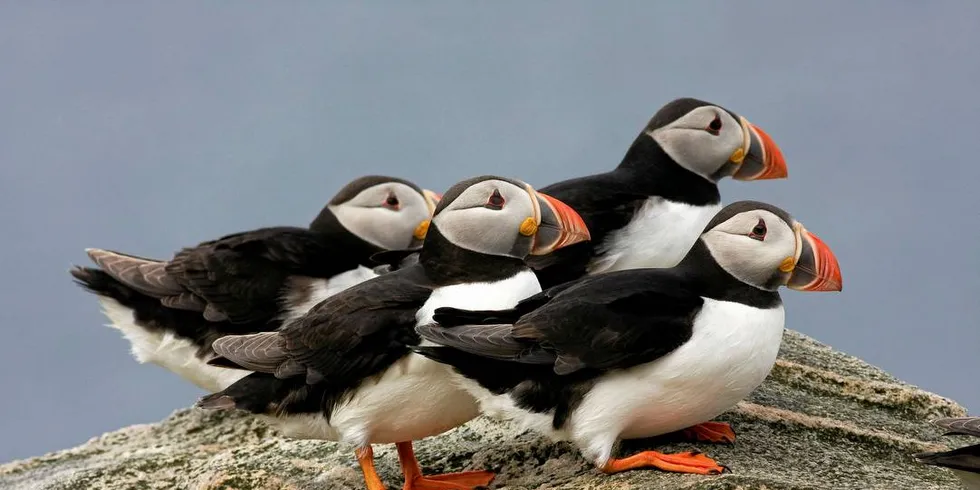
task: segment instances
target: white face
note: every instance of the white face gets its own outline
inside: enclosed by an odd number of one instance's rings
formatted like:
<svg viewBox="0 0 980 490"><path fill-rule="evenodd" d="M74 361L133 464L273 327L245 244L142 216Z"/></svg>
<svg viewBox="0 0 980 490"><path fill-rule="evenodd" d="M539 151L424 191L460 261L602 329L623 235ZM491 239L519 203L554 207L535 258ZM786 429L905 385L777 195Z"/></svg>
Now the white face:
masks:
<svg viewBox="0 0 980 490"><path fill-rule="evenodd" d="M478 182L465 189L433 218L433 223L447 240L459 247L482 254L508 256L523 259L531 250L533 243L533 236L520 235L521 226L529 218L535 219L535 225L540 223L540 209L537 201L529 189L503 180L490 179Z"/></svg>
<svg viewBox="0 0 980 490"><path fill-rule="evenodd" d="M711 181L716 181L728 173L719 173L737 151L748 152L749 142L742 124L726 111L718 107L709 105L698 107L667 125L646 133L655 140L673 160L683 167Z"/></svg>
<svg viewBox="0 0 980 490"><path fill-rule="evenodd" d="M366 188L347 201L339 204L332 204L328 206L342 226L360 238L374 245L389 250L409 248L417 238L417 234L424 231L424 224L431 216L431 207L423 195L411 187L400 182L386 182Z"/></svg>
<svg viewBox="0 0 980 490"><path fill-rule="evenodd" d="M788 258L792 259L798 256L796 234L792 226L778 216L767 210L758 209L740 213L721 223L702 235L703 240L720 266L732 275L745 283L764 289L774 290L782 283L777 281L786 273L779 269Z"/></svg>

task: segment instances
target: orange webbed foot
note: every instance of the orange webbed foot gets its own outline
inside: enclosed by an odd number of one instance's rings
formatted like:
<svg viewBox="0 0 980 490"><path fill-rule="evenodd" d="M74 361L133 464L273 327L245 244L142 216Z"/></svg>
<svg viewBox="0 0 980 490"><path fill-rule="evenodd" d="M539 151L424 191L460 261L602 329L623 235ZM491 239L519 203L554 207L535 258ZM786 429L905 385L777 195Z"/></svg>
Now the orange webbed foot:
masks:
<svg viewBox="0 0 980 490"><path fill-rule="evenodd" d="M415 456L411 442L402 442L396 444L405 479L403 490L472 490L488 486L495 476L495 473L487 471L474 471L427 476L423 476L420 466Z"/></svg>
<svg viewBox="0 0 980 490"><path fill-rule="evenodd" d="M443 474L439 475L423 476L420 475L405 483L403 490L475 490L475 489L488 486L495 476L494 472L484 471L471 471L466 472Z"/></svg>
<svg viewBox="0 0 980 490"><path fill-rule="evenodd" d="M686 429L682 431L683 435L690 440L715 443L734 443L736 436L730 424L722 422L705 422Z"/></svg>
<svg viewBox="0 0 980 490"><path fill-rule="evenodd" d="M690 473L705 475L717 475L728 469L712 459L698 452L690 452L667 454L654 451L645 451L625 458L609 460L601 469L605 473L612 474L642 468L656 468L667 472Z"/></svg>

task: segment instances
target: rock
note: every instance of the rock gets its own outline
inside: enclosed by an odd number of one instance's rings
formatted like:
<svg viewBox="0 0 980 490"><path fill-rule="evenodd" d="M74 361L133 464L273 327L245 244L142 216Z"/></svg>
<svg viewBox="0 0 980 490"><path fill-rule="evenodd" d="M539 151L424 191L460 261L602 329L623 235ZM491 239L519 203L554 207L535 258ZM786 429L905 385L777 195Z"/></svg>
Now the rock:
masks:
<svg viewBox="0 0 980 490"><path fill-rule="evenodd" d="M945 470L916 463L910 455L917 451L951 449L928 420L967 414L964 408L947 399L915 388L860 360L835 351L799 333L786 331L779 361L764 385L736 408L717 419L731 422L738 436L735 445L694 444L667 440L627 441L620 450L627 452L654 447L666 452L697 448L732 469L721 476L677 475L647 469L610 476L603 475L579 457L575 448L566 443L551 443L538 436L481 418L443 435L416 443L416 455L429 473L489 468L500 473L491 487L502 489L593 489L597 490L656 489L743 490L837 489L959 489L956 478ZM0 466L0 487L11 490L124 489L264 490L365 488L351 447L328 442L285 439L256 418L236 413L216 413L184 408L157 424L132 426L97 437L78 447ZM394 446L380 445L375 448L378 471L392 490L402 486Z"/></svg>

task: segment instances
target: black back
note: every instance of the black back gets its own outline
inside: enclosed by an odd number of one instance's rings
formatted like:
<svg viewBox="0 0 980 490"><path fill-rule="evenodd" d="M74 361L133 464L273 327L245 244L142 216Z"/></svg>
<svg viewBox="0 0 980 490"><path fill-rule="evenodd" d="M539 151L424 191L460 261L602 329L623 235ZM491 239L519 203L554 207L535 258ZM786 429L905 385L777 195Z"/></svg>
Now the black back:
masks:
<svg viewBox="0 0 980 490"><path fill-rule="evenodd" d="M695 205L716 204L720 202L720 194L716 184L682 167L671 159L646 132L651 126L665 124L658 119L659 112L645 130L636 138L617 168L610 172L559 182L540 189L544 193L563 201L577 211L582 217L589 229L591 240L560 249L546 256L528 258L527 262L535 271L544 289L585 275L589 262L601 253L599 248L612 232L623 228L630 223L639 209L649 198L658 196L671 201Z"/></svg>

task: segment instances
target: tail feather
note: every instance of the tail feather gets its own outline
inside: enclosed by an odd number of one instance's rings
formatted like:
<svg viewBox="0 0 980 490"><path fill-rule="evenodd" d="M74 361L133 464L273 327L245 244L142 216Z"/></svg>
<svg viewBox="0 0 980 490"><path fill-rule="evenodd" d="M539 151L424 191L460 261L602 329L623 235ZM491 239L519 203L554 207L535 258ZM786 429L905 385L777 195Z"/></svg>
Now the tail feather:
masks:
<svg viewBox="0 0 980 490"><path fill-rule="evenodd" d="M522 364L486 358L449 347L439 346L416 346L411 349L416 353L440 363L448 365L455 369L460 375L478 382L481 386L495 394L502 394L512 389L523 381L528 380L529 367Z"/></svg>
<svg viewBox="0 0 980 490"><path fill-rule="evenodd" d="M85 250L89 256L100 268L119 281L145 294L160 298L170 296L179 296L186 291L166 270L166 262L152 260L106 250L93 248Z"/></svg>
<svg viewBox="0 0 980 490"><path fill-rule="evenodd" d="M299 395L298 391L308 390L302 378L280 379L270 374L256 372L242 378L223 390L203 397L194 406L209 410L225 410L236 409L243 410L258 414L268 414L272 407L282 406L284 400L292 399L299 400L307 398ZM313 404L315 400L310 399L298 403ZM303 406L308 410L315 407L311 406Z"/></svg>
<svg viewBox="0 0 980 490"><path fill-rule="evenodd" d="M149 298L140 292L120 282L101 269L88 267L75 266L69 271L73 278L75 283L91 293L113 299L126 306L131 307L144 302Z"/></svg>

